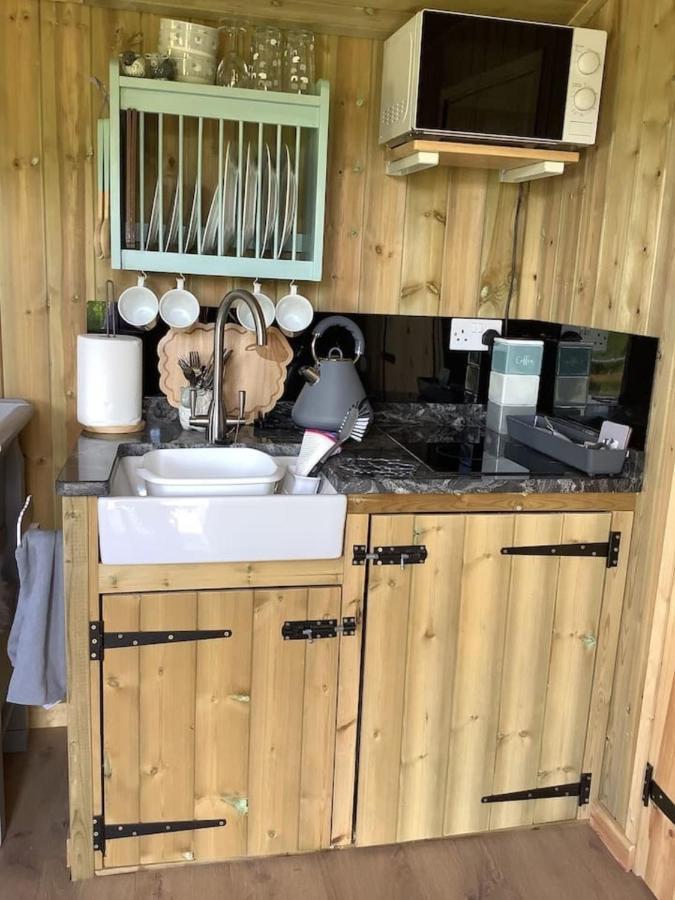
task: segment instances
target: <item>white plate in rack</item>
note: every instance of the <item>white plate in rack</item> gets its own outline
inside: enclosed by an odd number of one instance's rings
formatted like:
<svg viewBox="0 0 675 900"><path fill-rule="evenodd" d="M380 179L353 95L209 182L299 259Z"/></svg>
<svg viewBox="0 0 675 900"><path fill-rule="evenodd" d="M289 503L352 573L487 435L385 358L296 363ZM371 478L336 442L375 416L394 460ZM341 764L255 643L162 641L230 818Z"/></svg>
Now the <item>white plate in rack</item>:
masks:
<svg viewBox="0 0 675 900"><path fill-rule="evenodd" d="M199 199L198 185L195 184L193 199L188 227L184 247L184 252L189 252L195 244L197 235L198 219L198 205ZM196 247L195 252L198 252Z"/></svg>
<svg viewBox="0 0 675 900"><path fill-rule="evenodd" d="M223 255L228 252L236 235L237 219L237 204L239 173L234 161L230 143L228 143L226 151L223 182Z"/></svg>
<svg viewBox="0 0 675 900"><path fill-rule="evenodd" d="M148 227L143 248L144 251L151 249L152 245L157 243L158 239L159 225L159 180L155 188Z"/></svg>
<svg viewBox="0 0 675 900"><path fill-rule="evenodd" d="M202 253L211 253L217 251L218 216L220 207L220 197L222 186L219 183L214 192L205 227L202 246Z"/></svg>
<svg viewBox="0 0 675 900"><path fill-rule="evenodd" d="M255 240L256 221L257 179L258 170L250 142L247 146L246 165L244 179L243 216L242 229L242 254L246 253Z"/></svg>
<svg viewBox="0 0 675 900"><path fill-rule="evenodd" d="M281 180L281 196L284 207L284 213L283 224L280 235L276 258L280 257L288 240L292 233L297 207L297 185L294 171L292 167L289 147L285 143Z"/></svg>
<svg viewBox="0 0 675 900"><path fill-rule="evenodd" d="M170 249L177 249L178 225L178 210L179 190L177 185L176 187L173 198L169 220L169 224L166 239L165 250Z"/></svg>
<svg viewBox="0 0 675 900"><path fill-rule="evenodd" d="M263 174L263 196L265 200L265 222L261 250L261 257L267 252L268 245L272 251L274 246L270 242L277 227L279 214L278 199L278 183L275 169L272 163L269 145L265 144L265 152Z"/></svg>

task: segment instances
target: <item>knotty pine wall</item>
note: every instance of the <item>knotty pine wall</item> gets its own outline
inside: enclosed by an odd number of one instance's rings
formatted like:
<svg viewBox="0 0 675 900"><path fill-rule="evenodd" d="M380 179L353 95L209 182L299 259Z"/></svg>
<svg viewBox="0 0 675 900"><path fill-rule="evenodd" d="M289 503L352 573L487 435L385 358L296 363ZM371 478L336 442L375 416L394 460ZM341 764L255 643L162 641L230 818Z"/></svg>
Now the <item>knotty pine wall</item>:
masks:
<svg viewBox="0 0 675 900"><path fill-rule="evenodd" d="M540 308L563 321L584 321L600 327L657 335L661 342L650 421L644 488L638 497L623 618L609 627L619 627L619 642L599 798L633 844L637 839L641 807L641 792L652 720L652 696L663 649L662 617L668 613L675 576L675 410L673 402L675 391L675 141L673 114L675 94L675 6L671 0L606 0L590 24L610 31L610 53L598 146L586 156L583 172L565 176L546 198L528 210L531 224L535 213L544 226L538 250L541 262L530 269L527 240L534 240L534 231L528 228L519 312L527 315L538 292L532 276L547 272L552 254L542 252L545 227L557 229L559 253L565 254L559 264L556 255L552 265L570 276L571 286L550 307L543 297Z"/></svg>
<svg viewBox="0 0 675 900"><path fill-rule="evenodd" d="M588 24L611 32L598 145L562 177L534 183L524 189L514 315L659 335L663 340L658 368L645 490L639 498L626 611L620 623L620 642L602 788L603 803L630 836L636 834L639 798L634 771L635 747L647 746L650 724L641 699L647 671L646 702L660 661L660 636L651 630L653 613L661 622L675 576L675 557L667 529L675 527L675 408L675 311L673 295L675 147L672 134L674 13L672 0L592 0L583 7L593 15ZM89 75L105 79L109 57L128 47L154 49L160 17L60 0L3 0L0 22L0 326L4 394L33 400L37 413L23 440L36 517L45 526L58 521L52 481L79 433L75 420L75 336L84 328L86 299L101 298L109 268L94 258L92 241L95 167L93 135L101 104ZM494 172L437 169L402 180L386 178L376 132L382 44L377 40L327 35L317 40L318 72L332 81L332 101L324 275L321 285L303 286L320 310L458 315L501 315L507 295L517 186L500 185ZM203 303L217 303L230 281L194 277L190 285ZM118 291L133 280L133 273L112 273ZM170 280L157 276L151 283L159 293ZM528 0L522 0L519 13L528 16ZM286 288L265 284L272 295ZM587 24L583 11L576 24Z"/></svg>
<svg viewBox="0 0 675 900"><path fill-rule="evenodd" d="M84 328L86 299L103 298L106 278L113 277L118 292L134 280L134 273L110 272L107 263L95 260L92 239L95 197L95 122L101 111L101 98L90 82L90 75L106 81L109 58L126 48L155 49L160 16L55 0L3 0L0 33L1 77L0 196L3 212L0 228L0 300L4 393L33 400L37 413L24 442L37 519L46 525L56 521L53 481L77 435L75 385L75 337ZM322 34L317 41L317 72L331 81L332 97L324 274L321 284L302 286L319 310L498 315L508 291L512 226L517 187L499 184L495 174L439 169L407 180L386 178L376 130L382 41ZM189 285L203 304L217 304L231 280L192 277ZM169 276L155 276L150 282L159 295L171 283ZM287 284L265 283L270 295L287 292Z"/></svg>
<svg viewBox="0 0 675 900"><path fill-rule="evenodd" d="M112 275L118 291L133 281L134 273L111 273L106 263L95 260L92 239L95 197L95 124L102 102L89 76L106 80L108 59L125 48L154 49L160 16L55 0L3 0L0 34L2 115L0 200L2 204L0 294L4 392L33 400L38 413L26 436L30 487L36 498L36 515L44 524L54 522L53 480L78 433L75 417L75 335L84 328L86 299L102 298L105 280ZM387 178L377 137L382 42L365 38L321 35L317 43L318 71L333 87L324 270L322 283L303 286L319 310L500 316L509 289L514 215L518 187L499 183L496 172L441 168L403 179ZM666 28L654 29L652 20L671 6L666 0L637 3L607 0L591 22L612 32L599 141L567 175L525 187L514 314L658 335L664 306L658 291L651 291L656 275L655 247L662 219L669 101ZM190 286L204 304L216 304L231 282L227 279L192 278ZM151 283L160 294L171 280L159 275ZM286 291L286 284L264 286L272 295ZM522 0L520 13L527 17L528 0Z"/></svg>

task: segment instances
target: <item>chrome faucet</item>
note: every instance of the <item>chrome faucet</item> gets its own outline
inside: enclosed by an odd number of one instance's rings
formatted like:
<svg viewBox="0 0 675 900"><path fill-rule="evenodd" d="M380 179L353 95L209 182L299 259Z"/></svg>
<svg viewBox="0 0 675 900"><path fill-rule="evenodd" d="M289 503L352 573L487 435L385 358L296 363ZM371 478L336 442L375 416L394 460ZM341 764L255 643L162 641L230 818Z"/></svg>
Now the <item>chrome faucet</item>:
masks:
<svg viewBox="0 0 675 900"><path fill-rule="evenodd" d="M214 369L213 398L207 416L191 416L190 425L206 428L206 438L209 443L225 443L227 428L233 426L238 427L244 423L245 392L240 391L238 418L228 420L224 397L224 374L225 352L224 341L226 321L233 302L241 300L249 307L253 320L257 346L264 346L267 342L267 334L265 321L259 303L250 291L242 289L236 289L229 292L222 298L217 315L214 333Z"/></svg>

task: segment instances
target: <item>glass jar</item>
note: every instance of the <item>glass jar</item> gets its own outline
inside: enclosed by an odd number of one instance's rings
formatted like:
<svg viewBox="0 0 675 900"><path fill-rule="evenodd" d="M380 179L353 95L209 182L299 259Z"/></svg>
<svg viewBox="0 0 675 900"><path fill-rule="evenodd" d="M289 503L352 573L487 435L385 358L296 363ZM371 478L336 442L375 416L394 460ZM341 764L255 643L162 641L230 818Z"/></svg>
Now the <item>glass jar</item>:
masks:
<svg viewBox="0 0 675 900"><path fill-rule="evenodd" d="M250 87L261 90L281 90L282 62L282 35L280 29L274 26L264 25L255 28L252 39L250 72L251 80Z"/></svg>
<svg viewBox="0 0 675 900"><path fill-rule="evenodd" d="M219 26L219 30L224 36L224 50L217 70L216 83L221 86L234 87L250 87L249 67L246 61L246 44L247 28L245 23L233 20L224 20Z"/></svg>
<svg viewBox="0 0 675 900"><path fill-rule="evenodd" d="M305 29L294 29L286 31L283 59L283 90L294 93L309 94L314 93L315 87L315 64L314 33Z"/></svg>

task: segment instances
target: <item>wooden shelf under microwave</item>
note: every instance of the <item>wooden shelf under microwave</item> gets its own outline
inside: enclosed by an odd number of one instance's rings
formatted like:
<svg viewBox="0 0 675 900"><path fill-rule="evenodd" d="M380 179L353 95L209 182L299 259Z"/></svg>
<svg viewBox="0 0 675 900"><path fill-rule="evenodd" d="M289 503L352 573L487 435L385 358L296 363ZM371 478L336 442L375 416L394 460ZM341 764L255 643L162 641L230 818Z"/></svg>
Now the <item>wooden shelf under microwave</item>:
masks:
<svg viewBox="0 0 675 900"><path fill-rule="evenodd" d="M389 151L387 163L387 174L394 176L408 175L437 166L445 166L499 169L501 181L512 182L528 181L562 174L566 165L576 164L580 157L579 152L480 144L457 143L437 141L413 140Z"/></svg>

